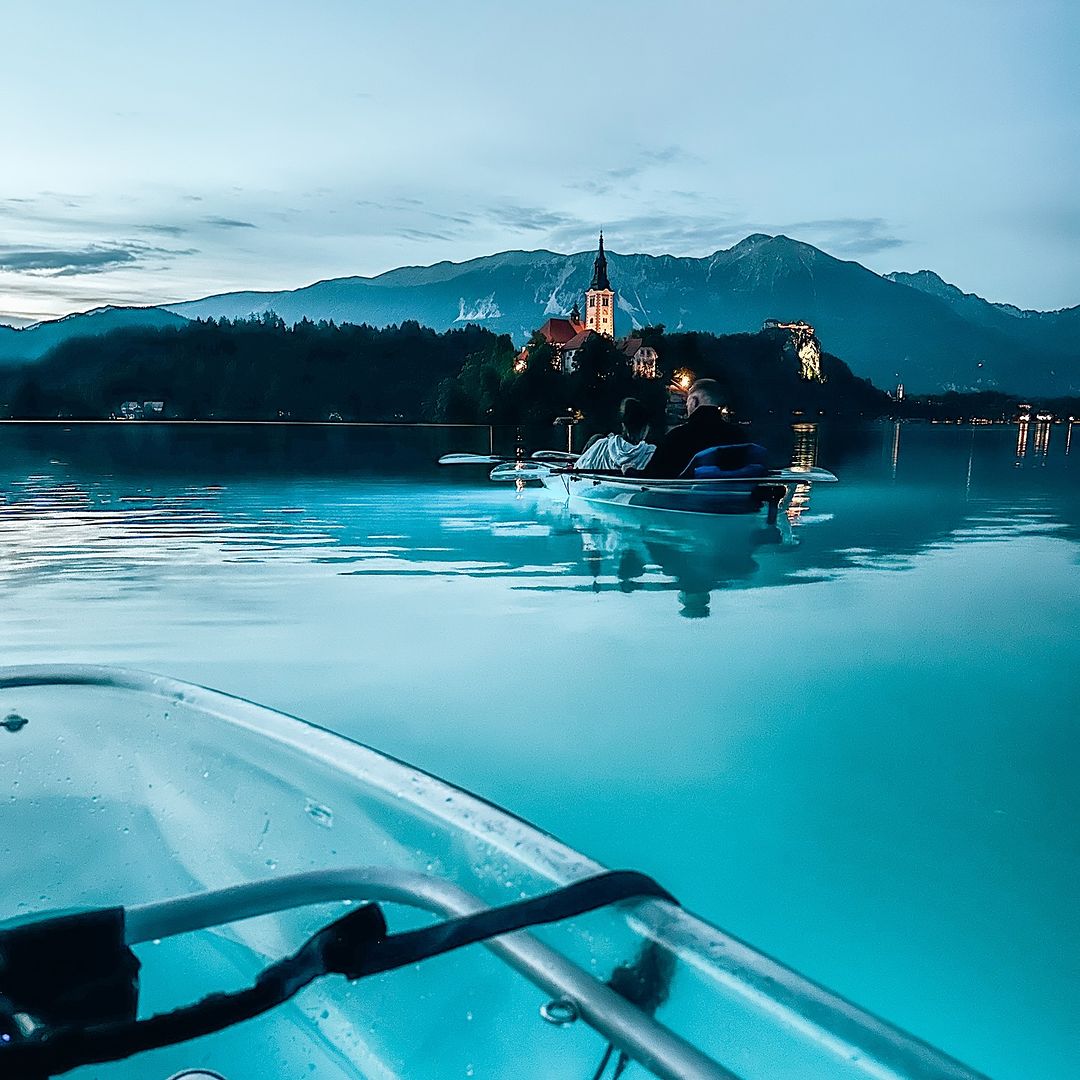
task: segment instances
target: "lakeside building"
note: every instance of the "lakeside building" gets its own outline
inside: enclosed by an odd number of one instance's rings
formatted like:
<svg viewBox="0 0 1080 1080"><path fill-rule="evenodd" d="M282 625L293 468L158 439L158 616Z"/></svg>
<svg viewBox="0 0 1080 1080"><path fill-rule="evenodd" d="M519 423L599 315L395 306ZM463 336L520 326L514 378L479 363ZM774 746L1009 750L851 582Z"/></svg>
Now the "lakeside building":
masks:
<svg viewBox="0 0 1080 1080"><path fill-rule="evenodd" d="M164 410L164 401L126 401L122 402L116 415L124 419L144 419L163 418Z"/></svg>
<svg viewBox="0 0 1080 1080"><path fill-rule="evenodd" d="M558 368L567 374L575 370L577 353L593 335L600 335L614 342L617 348L625 355L634 375L641 378L656 378L660 375L657 349L644 344L641 338L631 336L615 342L614 324L615 292L610 282L603 236L601 231L591 280L585 295L585 312L584 319L576 301L568 317L550 318L535 332L555 350ZM518 354L514 366L519 373L527 369L529 358L529 345L525 345Z"/></svg>

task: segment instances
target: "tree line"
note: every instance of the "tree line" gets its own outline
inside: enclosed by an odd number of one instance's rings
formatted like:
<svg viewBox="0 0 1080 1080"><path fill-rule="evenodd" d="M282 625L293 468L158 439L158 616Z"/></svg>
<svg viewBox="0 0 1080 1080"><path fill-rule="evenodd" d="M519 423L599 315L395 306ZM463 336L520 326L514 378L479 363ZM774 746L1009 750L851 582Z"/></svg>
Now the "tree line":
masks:
<svg viewBox="0 0 1080 1080"><path fill-rule="evenodd" d="M510 338L473 324L439 333L410 320L387 328L305 320L291 326L272 313L246 319L196 320L182 327L130 328L64 342L38 362L0 371L0 415L15 418L107 418L118 414L123 401L162 401L165 417L181 419L406 421L544 424L572 412L598 428L611 425L622 397L636 395L661 423L668 400L668 383L678 373L718 379L737 414L749 419L805 415L879 416L889 411L889 398L828 353L822 356L823 383L803 380L783 336L768 332L719 336L705 333L667 333L661 325L635 332L660 353L660 378L636 378L626 355L607 339L595 335L578 351L573 372L560 370L554 349L539 337L533 339L524 371L516 368L517 351Z"/></svg>

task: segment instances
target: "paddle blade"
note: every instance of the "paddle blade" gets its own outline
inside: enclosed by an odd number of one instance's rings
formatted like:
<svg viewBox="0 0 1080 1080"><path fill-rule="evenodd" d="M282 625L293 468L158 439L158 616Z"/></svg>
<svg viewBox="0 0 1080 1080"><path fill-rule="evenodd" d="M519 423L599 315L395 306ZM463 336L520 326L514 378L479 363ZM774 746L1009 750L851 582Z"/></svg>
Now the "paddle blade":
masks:
<svg viewBox="0 0 1080 1080"><path fill-rule="evenodd" d="M537 461L552 462L563 464L572 463L576 461L579 455L574 453L564 451L552 450L537 450L531 456L532 459Z"/></svg>
<svg viewBox="0 0 1080 1080"><path fill-rule="evenodd" d="M438 464L443 465L495 464L505 462L505 457L464 453L445 454L438 459Z"/></svg>

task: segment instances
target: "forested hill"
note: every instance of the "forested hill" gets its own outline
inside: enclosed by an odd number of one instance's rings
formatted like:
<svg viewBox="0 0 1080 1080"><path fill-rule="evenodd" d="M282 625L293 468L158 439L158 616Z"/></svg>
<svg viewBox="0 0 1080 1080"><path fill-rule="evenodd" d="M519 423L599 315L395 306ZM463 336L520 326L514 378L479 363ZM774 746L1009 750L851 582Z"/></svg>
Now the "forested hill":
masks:
<svg viewBox="0 0 1080 1080"><path fill-rule="evenodd" d="M120 414L123 402L163 402L161 417L179 419L416 421L549 422L572 406L600 425L610 423L620 398L632 394L647 400L655 412L663 413L668 378L676 367L720 379L741 415L788 415L795 410L832 415L877 415L887 409L887 398L834 357L823 356L824 383L805 382L782 333L718 336L696 333L665 335L661 327L645 331L661 355L661 379L633 379L625 356L605 339L595 338L578 354L579 370L569 376L553 369L550 354L536 349L525 373L514 372L515 348L509 337L472 325L439 333L410 322L387 328L303 321L290 328L274 315L255 319L194 322L178 327L132 328L66 342L36 363L0 371L0 416L15 418L106 418Z"/></svg>

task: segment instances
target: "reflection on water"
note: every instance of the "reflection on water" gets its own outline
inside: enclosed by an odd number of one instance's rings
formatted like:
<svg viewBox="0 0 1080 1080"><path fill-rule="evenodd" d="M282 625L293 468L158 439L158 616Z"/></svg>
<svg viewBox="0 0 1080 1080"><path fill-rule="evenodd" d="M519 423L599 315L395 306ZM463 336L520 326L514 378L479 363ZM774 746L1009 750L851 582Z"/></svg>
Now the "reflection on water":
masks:
<svg viewBox="0 0 1080 1080"><path fill-rule="evenodd" d="M1071 427L1026 428L890 424L849 432L803 423L768 440L778 459L834 470L841 483L797 492L774 529L761 517L706 519L560 503L547 492L490 485L486 468L441 471L431 463L444 451L487 451L487 434L412 432L157 429L137 424L84 428L0 426L0 637L6 662L120 662L211 684L311 718L471 787L610 864L638 866L662 879L693 909L1002 1080L1069 1077L1077 1040L1074 977L1061 957L1080 956L1080 795L1075 709L1080 652L1074 601L1080 590L1080 495L1070 455Z"/></svg>
<svg viewBox="0 0 1080 1080"><path fill-rule="evenodd" d="M791 467L811 469L818 464L818 425L811 423L801 423L793 425L794 443L791 458ZM785 507L788 520L793 524L797 523L800 516L809 508L812 485L805 483L796 486L791 493Z"/></svg>
<svg viewBox="0 0 1080 1080"><path fill-rule="evenodd" d="M644 513L628 508L540 502L535 509L541 521L550 521L552 533L580 537L581 565L589 580L573 575L569 581L528 586L548 591L615 592L626 595L638 592L675 592L680 615L689 618L709 617L712 591L719 589L751 585L768 560L768 580L778 584L802 579L786 576L783 563L770 561L795 545L790 526L784 517L775 525L768 525L761 515L735 515L704 518L689 525L662 512Z"/></svg>
<svg viewBox="0 0 1080 1080"><path fill-rule="evenodd" d="M1051 431L1053 425L1049 422L1041 421L1036 423L1034 442L1034 450L1036 455L1045 458L1048 456Z"/></svg>
<svg viewBox="0 0 1080 1080"><path fill-rule="evenodd" d="M891 469L891 476L895 481L898 466L902 425L900 421L894 421L891 426L891 451L890 455Z"/></svg>
<svg viewBox="0 0 1080 1080"><path fill-rule="evenodd" d="M677 594L680 615L707 617L714 590L800 584L829 577L848 566L904 567L911 555L956 537L965 519L964 537L1030 529L1075 531L1075 520L1055 518L1051 501L1040 511L1038 488L1013 499L997 431L907 427L912 444L901 474L901 423L881 426L885 470L878 470L858 439L848 465L840 485L813 493L809 483L794 486L777 527L768 527L760 515L710 518L561 502L546 492L520 485L513 492L483 484L484 470L440 473L429 464L442 448L431 444L428 457L407 461L403 475L350 476L343 461L338 430L333 445L309 445L270 478L220 464L220 443L167 456L172 474L139 467L137 454L119 464L110 452L105 472L91 472L79 464L113 439L113 430L52 432L52 439L74 438L76 446L25 447L18 426L0 430L8 469L0 478L0 580L7 589L33 586L51 578L85 580L99 593L111 582L123 589L160 587L172 575L199 575L214 567L276 564L353 575L514 577L517 588L625 593L666 591ZM1052 469L1053 486L1068 490L1064 461L1069 447L1070 424L1060 459L1050 456L1050 423L1036 423L1032 463ZM820 463L818 424L800 423L792 426L791 466L810 468ZM948 474L937 467L943 441L961 462L963 487L950 495ZM1016 467L1024 466L1028 423L1018 424ZM942 489L940 499L925 500L927 483ZM811 497L822 500L824 512L811 513ZM978 516L970 518L971 502L980 503Z"/></svg>

